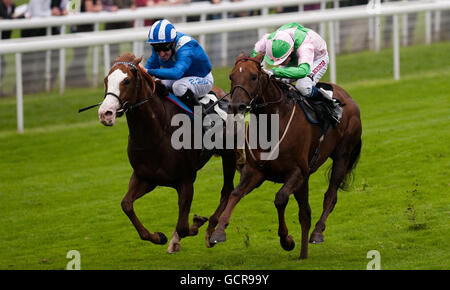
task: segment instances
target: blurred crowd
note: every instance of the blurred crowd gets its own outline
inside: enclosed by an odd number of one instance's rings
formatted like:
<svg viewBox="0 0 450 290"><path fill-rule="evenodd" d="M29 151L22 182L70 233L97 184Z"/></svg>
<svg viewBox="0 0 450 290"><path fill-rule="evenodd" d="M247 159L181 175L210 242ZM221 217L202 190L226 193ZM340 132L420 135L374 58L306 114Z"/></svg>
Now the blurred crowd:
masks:
<svg viewBox="0 0 450 290"><path fill-rule="evenodd" d="M226 2L237 2L246 0L30 0L25 3L28 5L16 5L14 0L0 0L0 21L17 18L30 18L50 16L59 16L76 13L108 11L112 12L122 9L135 9L139 7L156 7L185 4L197 2L208 2L215 4ZM221 53L222 41L228 41L228 55L233 56L241 51L246 51L251 48L258 38L257 31L240 31L227 34L225 40L221 34L214 34L206 35L202 42L204 44L213 65L222 65L227 64ZM41 72L46 60L46 52L32 52L23 54L24 71L23 78L24 83L33 83L33 86L26 86L25 93L44 91L45 80L51 79L50 87L56 81L59 51L51 51L52 74L50 78ZM348 52L368 49L369 37L369 27L367 19L355 19L340 22L339 44L337 48L337 52ZM90 47L73 49L73 55L67 69L68 75L66 85L70 86L83 87L92 85L87 68ZM17 37L26 37L43 36L49 33L54 34L61 34L60 27L54 27L50 30L43 28L22 29ZM391 29L392 17L385 17L383 28L383 47L391 47ZM446 20L442 22L441 35L435 39L450 39L450 24L446 19L450 19L450 11L442 11L442 18ZM413 38L417 14L408 14L408 32L410 39L402 43L406 45L414 43ZM114 29L129 28L136 24L132 21L105 23L101 28L107 30ZM94 24L85 24L70 26L70 33L94 31ZM340 7L368 4L368 0L339 0ZM260 10L229 13L227 18L258 15ZM271 9L269 13L284 13L298 11L299 5L275 9ZM110 58L112 62L120 53L120 44L111 44L110 49ZM0 84L5 72L5 57L0 55ZM305 4L302 9L306 11L320 9L320 3L315 4ZM207 20L220 19L224 16L220 13L207 16ZM1 39L11 38L11 31L1 31ZM148 19L144 21L144 27L150 27L157 19ZM184 20L189 21L199 21L201 16L187 16ZM306 25L318 32L318 24ZM170 19L175 23L180 22L175 19ZM20 0L20 4L25 2Z"/></svg>

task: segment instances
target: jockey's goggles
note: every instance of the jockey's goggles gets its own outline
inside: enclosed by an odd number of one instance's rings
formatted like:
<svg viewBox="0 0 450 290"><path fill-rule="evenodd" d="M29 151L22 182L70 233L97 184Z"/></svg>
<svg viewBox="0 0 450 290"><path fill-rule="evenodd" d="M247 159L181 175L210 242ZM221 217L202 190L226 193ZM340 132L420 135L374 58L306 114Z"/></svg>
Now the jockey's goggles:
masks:
<svg viewBox="0 0 450 290"><path fill-rule="evenodd" d="M173 45L172 43L154 43L156 44L152 44L152 45L156 52L160 52L161 51L166 52L172 49Z"/></svg>

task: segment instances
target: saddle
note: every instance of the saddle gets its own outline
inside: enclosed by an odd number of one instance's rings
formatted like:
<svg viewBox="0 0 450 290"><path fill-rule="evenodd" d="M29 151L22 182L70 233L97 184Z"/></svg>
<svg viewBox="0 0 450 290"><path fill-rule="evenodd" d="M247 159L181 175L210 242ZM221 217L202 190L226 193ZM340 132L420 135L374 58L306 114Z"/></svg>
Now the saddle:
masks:
<svg viewBox="0 0 450 290"><path fill-rule="evenodd" d="M321 96L320 98L310 99L305 97L301 95L297 89L292 85L288 85L288 97L294 98L300 106L306 117L306 118L311 124L318 125L320 129L320 138L326 133L330 126L336 126L338 123L335 116L335 108L336 104L341 107L345 105L337 99L330 100L327 96ZM317 88L322 89L331 96L333 95L333 88L330 84L318 82L316 85ZM319 94L322 94L321 90L319 90Z"/></svg>

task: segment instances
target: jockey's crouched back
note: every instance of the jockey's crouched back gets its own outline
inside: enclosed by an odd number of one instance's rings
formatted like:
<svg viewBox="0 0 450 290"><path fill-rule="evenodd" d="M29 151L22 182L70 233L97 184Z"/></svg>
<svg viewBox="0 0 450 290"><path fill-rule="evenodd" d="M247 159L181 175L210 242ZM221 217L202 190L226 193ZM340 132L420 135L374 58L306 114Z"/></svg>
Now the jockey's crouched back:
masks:
<svg viewBox="0 0 450 290"><path fill-rule="evenodd" d="M152 54L145 66L149 74L161 80L161 82L186 104L192 109L196 105L200 106L199 97L204 95L211 91L214 81L211 71L212 68L211 63L205 51L195 39L188 35L176 31L175 27L167 20L163 19L154 23L149 30L147 43L151 44L152 48Z"/></svg>

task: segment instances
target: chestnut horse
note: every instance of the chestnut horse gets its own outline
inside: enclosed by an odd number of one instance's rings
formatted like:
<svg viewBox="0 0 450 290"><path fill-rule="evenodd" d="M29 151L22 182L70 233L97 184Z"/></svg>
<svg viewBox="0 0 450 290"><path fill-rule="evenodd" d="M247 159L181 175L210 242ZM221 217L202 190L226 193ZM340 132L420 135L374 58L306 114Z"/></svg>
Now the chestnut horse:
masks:
<svg viewBox="0 0 450 290"><path fill-rule="evenodd" d="M329 157L333 160L329 185L324 197L323 212L312 233L310 239L310 243L319 243L324 241L323 234L326 220L336 204L338 187L344 188L350 174L357 164L360 155L362 130L359 107L345 91L335 84L331 84L334 94L343 104L343 115L340 123L329 129L321 139L318 126L310 124L294 98L289 98L285 86L278 81L268 76L261 68L262 53L254 58L247 57L242 55L238 56L234 67L230 75L232 99L230 105L230 110L234 113L244 113L249 110L257 116L261 114L279 114L279 126L278 157L273 160L262 160L258 157L263 150L255 149L249 149L247 142L245 147L246 162L241 171L240 181L238 185L232 192L225 209L219 219L219 223L216 230L211 237L211 242L218 243L226 240L225 230L228 225L232 212L236 205L242 198L267 180L284 184L276 194L274 203L277 209L279 222L278 234L282 248L290 252L295 246L294 239L288 232L285 221L285 209L292 192L299 206L299 221L301 225L301 246L300 259L307 259L308 237L311 224L311 211L308 199L308 183L310 175L316 171Z"/></svg>
<svg viewBox="0 0 450 290"><path fill-rule="evenodd" d="M120 204L123 210L137 230L142 240L148 240L155 244L165 244L167 240L166 236L160 232L150 233L141 223L134 212L133 203L159 185L173 188L177 190L179 211L178 221L168 248L169 253L180 251L180 239L187 236L192 236L198 234L198 229L208 219L194 215L193 223L190 227L188 219L194 191L193 185L196 178L197 171L202 168L214 154L220 155L222 159L224 181L221 193L220 203L214 214L209 219L209 224L206 235L206 243L210 248L209 238L218 222L218 218L224 209L230 193L234 189L233 180L235 172L235 155L234 150L214 150L174 149L171 144L171 135L176 128L171 126L171 120L174 115L182 112L178 107L166 98L168 92L165 86L159 81L155 82L139 64L142 58L137 58L132 54L128 53L118 57L105 79L105 97L98 111L100 121L106 126L113 126L117 117L125 113L129 129L128 144L128 157L133 170L129 183L128 191ZM214 87L213 90L219 98L226 94L221 89Z"/></svg>

